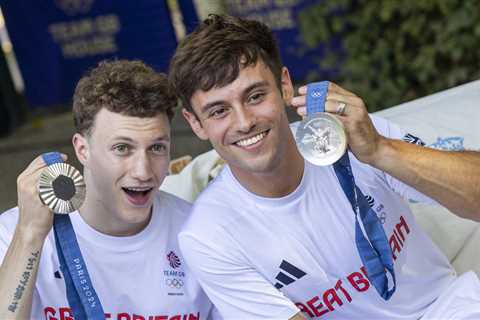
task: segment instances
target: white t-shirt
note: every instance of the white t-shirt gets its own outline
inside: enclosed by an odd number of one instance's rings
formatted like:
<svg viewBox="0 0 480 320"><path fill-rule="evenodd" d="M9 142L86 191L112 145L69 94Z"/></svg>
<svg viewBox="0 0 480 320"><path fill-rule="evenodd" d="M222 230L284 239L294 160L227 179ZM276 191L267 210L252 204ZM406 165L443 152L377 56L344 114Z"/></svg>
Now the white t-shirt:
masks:
<svg viewBox="0 0 480 320"><path fill-rule="evenodd" d="M70 214L73 227L93 285L99 297L106 315L106 319L125 320L139 320L162 319L189 320L206 319L211 310L212 305L185 264L178 246L177 235L191 208L190 204L170 194L160 191L155 198L151 220L146 228L134 236L122 237L109 236L98 232L85 223L77 211ZM34 293L31 318L36 319L71 319L72 314L67 301L64 279L60 271L53 230L48 235L44 244ZM18 218L18 209L14 208L0 215L0 263L4 257L11 241Z"/></svg>
<svg viewBox="0 0 480 320"><path fill-rule="evenodd" d="M337 179L332 166L320 167L305 162L305 170L301 183L295 191L283 198L264 198L251 193L241 186L227 166L198 198L189 219L179 236L180 246L189 265L207 294L225 319L288 319L300 311L309 318L344 319L419 319L429 307L456 278L455 272L445 257L416 223L403 197L421 201L433 201L401 182L370 166L361 163L350 153L350 159L356 182L381 221L392 250L397 286L396 291L389 301L384 301L367 279L355 243L355 220L353 211ZM377 130L385 136L399 138L403 136L400 129L381 119L373 119Z"/></svg>

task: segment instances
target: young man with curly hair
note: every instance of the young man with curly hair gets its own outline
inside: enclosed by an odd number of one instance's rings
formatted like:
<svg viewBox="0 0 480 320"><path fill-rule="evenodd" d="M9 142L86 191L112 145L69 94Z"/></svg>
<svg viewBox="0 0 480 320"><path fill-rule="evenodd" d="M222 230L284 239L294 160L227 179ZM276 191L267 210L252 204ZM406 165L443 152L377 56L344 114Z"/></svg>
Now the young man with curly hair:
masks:
<svg viewBox="0 0 480 320"><path fill-rule="evenodd" d="M158 190L167 173L170 156L170 122L178 99L169 90L167 78L139 61L120 60L101 63L78 82L73 99L73 113L76 130L72 140L76 155L83 168L86 186L86 198L79 210L69 214L85 263L107 319L130 320L165 319L206 319L211 310L211 304L185 265L177 243L177 235L190 209L190 204L170 194ZM64 275L61 270L52 227L54 216L50 209L40 201L37 186L40 174L47 164L38 156L18 178L18 207L11 209L0 216L0 276L0 319L74 319L67 297Z"/></svg>

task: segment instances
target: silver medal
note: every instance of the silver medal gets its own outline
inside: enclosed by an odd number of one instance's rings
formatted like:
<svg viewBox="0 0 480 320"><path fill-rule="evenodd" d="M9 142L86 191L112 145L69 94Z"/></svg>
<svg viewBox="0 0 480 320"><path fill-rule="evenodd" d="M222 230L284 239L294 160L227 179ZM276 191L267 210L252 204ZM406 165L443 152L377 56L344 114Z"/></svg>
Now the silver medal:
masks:
<svg viewBox="0 0 480 320"><path fill-rule="evenodd" d="M338 119L327 113L321 112L306 116L300 123L296 131L295 139L300 152L305 159L313 164L321 166L331 165L341 158L345 152L347 147L347 140L343 125Z"/></svg>
<svg viewBox="0 0 480 320"><path fill-rule="evenodd" d="M54 163L43 170L39 178L38 189L39 195L43 203L49 207L54 213L65 214L75 211L82 205L85 198L86 187L81 173L71 165L64 163Z"/></svg>

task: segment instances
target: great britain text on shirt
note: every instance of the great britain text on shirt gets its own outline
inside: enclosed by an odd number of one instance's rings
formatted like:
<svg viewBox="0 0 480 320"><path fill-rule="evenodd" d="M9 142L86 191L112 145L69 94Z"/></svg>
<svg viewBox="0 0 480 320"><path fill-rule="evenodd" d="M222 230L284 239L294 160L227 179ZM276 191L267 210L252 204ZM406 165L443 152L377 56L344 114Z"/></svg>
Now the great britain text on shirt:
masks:
<svg viewBox="0 0 480 320"><path fill-rule="evenodd" d="M183 314L167 315L169 314L159 315L144 315L132 314L125 312L115 314L105 313L105 319L120 320L200 320L200 313L192 314L194 313ZM45 318L48 320L74 320L72 310L68 307L62 307L58 308L58 310L53 307L46 307L44 310Z"/></svg>
<svg viewBox="0 0 480 320"><path fill-rule="evenodd" d="M365 268L361 267L359 271L353 272L343 279L338 279L334 286L324 291L322 294L313 296L312 298L304 302L295 302L295 304L300 310L311 318L320 317L341 307L346 303L349 303L353 301L352 295L348 292L353 289L357 292L365 292L371 287ZM393 260L395 261L402 250L407 236L410 232L410 229L403 216L400 216L400 222L396 224L389 238L389 243L391 247Z"/></svg>

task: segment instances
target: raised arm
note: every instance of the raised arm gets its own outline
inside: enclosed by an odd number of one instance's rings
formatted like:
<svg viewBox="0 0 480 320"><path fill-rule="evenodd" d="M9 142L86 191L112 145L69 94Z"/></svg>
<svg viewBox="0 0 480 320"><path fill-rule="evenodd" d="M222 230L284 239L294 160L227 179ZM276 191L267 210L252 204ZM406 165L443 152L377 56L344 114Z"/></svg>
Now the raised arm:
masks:
<svg viewBox="0 0 480 320"><path fill-rule="evenodd" d="M383 137L379 140L377 153L369 159L369 164L393 176L439 202L454 213L464 218L480 221L480 153L472 151L442 151L421 147L398 140L388 139Z"/></svg>
<svg viewBox="0 0 480 320"><path fill-rule="evenodd" d="M440 203L457 215L464 218L480 221L480 153L472 151L458 152L435 150L384 137L377 132L369 116L363 100L359 97L333 83L330 83L325 106L326 111L334 114L344 124L348 139L349 148L359 160L381 170L416 189ZM300 115L306 115L305 101L306 87L300 87L299 91L300 95L292 99L292 104ZM340 102L347 104L343 114L336 114Z"/></svg>
<svg viewBox="0 0 480 320"><path fill-rule="evenodd" d="M37 189L37 183L41 172L46 166L40 156L33 161L17 179L18 201L19 219L14 234L0 268L0 319L30 319L32 300L43 244L53 224L53 214L40 200Z"/></svg>

